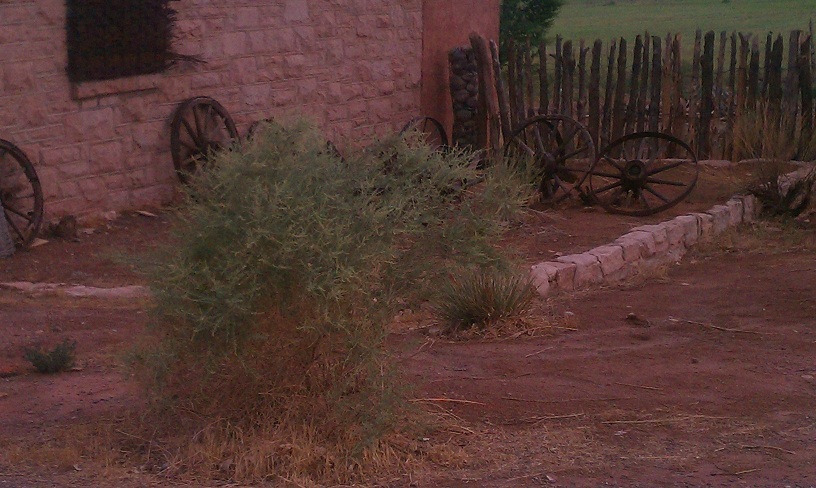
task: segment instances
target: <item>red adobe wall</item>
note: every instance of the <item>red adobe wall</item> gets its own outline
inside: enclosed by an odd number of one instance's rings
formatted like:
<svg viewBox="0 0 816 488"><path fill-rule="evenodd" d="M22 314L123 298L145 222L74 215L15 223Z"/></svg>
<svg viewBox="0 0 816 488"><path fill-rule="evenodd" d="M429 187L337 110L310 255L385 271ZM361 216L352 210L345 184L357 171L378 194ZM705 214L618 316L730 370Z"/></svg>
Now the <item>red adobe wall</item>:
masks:
<svg viewBox="0 0 816 488"><path fill-rule="evenodd" d="M453 121L452 104L449 87L448 66L448 53L452 48L460 46L470 46L469 39L470 32L476 32L489 39L497 40L499 34L500 0L423 0L423 50L421 104L423 115L433 117L441 121L450 135Z"/></svg>

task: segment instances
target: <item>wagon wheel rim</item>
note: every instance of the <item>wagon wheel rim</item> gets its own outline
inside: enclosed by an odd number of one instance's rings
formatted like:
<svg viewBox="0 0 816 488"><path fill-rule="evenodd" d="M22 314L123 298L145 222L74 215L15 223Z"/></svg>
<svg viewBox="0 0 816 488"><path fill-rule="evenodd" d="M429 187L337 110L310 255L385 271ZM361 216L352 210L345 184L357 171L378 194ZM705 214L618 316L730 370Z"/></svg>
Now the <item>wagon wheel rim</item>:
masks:
<svg viewBox="0 0 816 488"><path fill-rule="evenodd" d="M540 115L527 120L509 137L504 149L505 160L511 165L524 170L531 171L539 181L538 185L542 198L556 202L561 201L574 193L583 194L585 182L596 156L594 143L589 133L583 125L570 117L559 115Z"/></svg>
<svg viewBox="0 0 816 488"><path fill-rule="evenodd" d="M238 138L238 132L233 120L225 108L217 101L209 97L194 97L182 103L176 111L171 126L171 151L175 168L180 180L185 183L189 181L190 176L209 164L214 153L231 146Z"/></svg>
<svg viewBox="0 0 816 488"><path fill-rule="evenodd" d="M446 131L441 122L434 118L430 117L418 117L411 120L403 126L399 133L402 137L413 133L418 135L418 139L426 144L434 150L444 152L450 148L450 142Z"/></svg>
<svg viewBox="0 0 816 488"><path fill-rule="evenodd" d="M652 215L675 206L688 196L696 184L699 173L696 155L689 145L674 136L656 132L638 132L620 138L612 142L600 152L588 178L591 199L599 204L610 213L638 216Z"/></svg>
<svg viewBox="0 0 816 488"><path fill-rule="evenodd" d="M38 235L43 220L43 195L41 185L33 165L25 153L11 142L0 139L0 201L2 205L3 213L16 245L21 248L27 248Z"/></svg>

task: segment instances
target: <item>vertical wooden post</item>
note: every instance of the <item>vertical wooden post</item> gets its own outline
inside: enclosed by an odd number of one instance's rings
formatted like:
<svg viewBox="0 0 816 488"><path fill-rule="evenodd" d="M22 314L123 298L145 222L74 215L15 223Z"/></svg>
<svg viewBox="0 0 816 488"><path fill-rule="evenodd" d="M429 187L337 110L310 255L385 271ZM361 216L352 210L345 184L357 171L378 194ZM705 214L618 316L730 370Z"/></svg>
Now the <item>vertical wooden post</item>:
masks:
<svg viewBox="0 0 816 488"><path fill-rule="evenodd" d="M571 117L573 112L574 78L575 63L572 42L570 41L565 41L563 47L562 53L563 63L562 61L563 71L562 103L562 109L561 113Z"/></svg>
<svg viewBox="0 0 816 488"><path fill-rule="evenodd" d="M470 36L471 45L475 52L479 77L479 110L484 110L483 115L480 114L479 121L483 120L486 133L484 139L486 146L488 157L494 159L500 152L501 127L497 97L497 90L493 72L493 63L487 39L473 32Z"/></svg>
<svg viewBox="0 0 816 488"><path fill-rule="evenodd" d="M643 41L640 35L636 35L635 44L633 49L632 72L630 84L628 104L626 110L624 132L629 133L634 132L636 127L636 123L639 87L642 58Z"/></svg>
<svg viewBox="0 0 816 488"><path fill-rule="evenodd" d="M496 42L492 40L490 42L490 48L493 60L494 79L496 86L496 92L498 101L501 131L505 143L509 140L512 132L512 125L510 117L510 110L507 92L503 81L501 65L498 46Z"/></svg>
<svg viewBox="0 0 816 488"><path fill-rule="evenodd" d="M619 139L623 134L625 111L626 76L627 58L627 42L625 38L621 38L619 42L617 65L617 80L613 107L611 140Z"/></svg>
<svg viewBox="0 0 816 488"><path fill-rule="evenodd" d="M516 64L516 72L517 80L515 89L517 98L516 105L517 112L515 116L517 119L517 126L521 126L526 118L526 109L527 103L525 99L526 74L524 50L525 44L521 43L517 43L515 56Z"/></svg>
<svg viewBox="0 0 816 488"><path fill-rule="evenodd" d="M528 38L525 46L525 50L524 54L525 66L526 95L527 107L525 115L526 119L535 115L535 105L534 82L532 63L532 47Z"/></svg>
<svg viewBox="0 0 816 488"><path fill-rule="evenodd" d="M751 47L751 51L748 75L746 99L747 105L749 109L754 110L757 104L759 88L759 46L757 37L753 37Z"/></svg>
<svg viewBox="0 0 816 488"><path fill-rule="evenodd" d="M713 31L708 31L705 36L703 57L701 59L701 99L697 149L699 157L704 158L709 157L711 152L710 137L710 128L713 109L713 99L712 95L714 62L714 41L715 35Z"/></svg>
<svg viewBox="0 0 816 488"><path fill-rule="evenodd" d="M672 52L672 70L674 91L672 103L672 117L671 128L674 135L682 139L687 139L686 135L688 130L687 125L687 117L685 104L683 98L682 75L681 48L681 37L678 33L673 39L671 48Z"/></svg>
<svg viewBox="0 0 816 488"><path fill-rule="evenodd" d="M581 39L579 45L578 81L578 96L576 104L576 120L583 124L585 124L586 77L586 57L588 49L586 48L584 39Z"/></svg>
<svg viewBox="0 0 816 488"><path fill-rule="evenodd" d="M799 89L798 87L799 77L798 73L799 63L801 30L793 30L790 34L789 41L788 72L785 87L785 108L786 112L795 121L798 111L798 96Z"/></svg>
<svg viewBox="0 0 816 488"><path fill-rule="evenodd" d="M651 73L652 83L651 98L649 110L649 130L655 132L659 131L660 100L662 91L661 80L661 63L662 57L661 38L655 35L652 39L653 50L652 59L652 75Z"/></svg>
<svg viewBox="0 0 816 488"><path fill-rule="evenodd" d="M724 96L723 77L724 65L727 39L727 35L726 31L721 31L720 36L718 53L717 57L716 74L714 83L715 105L715 113L717 118L722 118L723 114L723 108L725 104Z"/></svg>
<svg viewBox="0 0 816 488"><path fill-rule="evenodd" d="M736 103L736 90L735 86L737 59L737 37L736 32L732 32L730 39L730 57L728 83L728 88L729 92L727 108L727 126L730 130L728 132L728 139L725 144L725 157L730 160L733 159L733 129L735 121Z"/></svg>
<svg viewBox="0 0 816 488"><path fill-rule="evenodd" d="M553 106L552 113L561 114L562 112L562 98L561 94L562 90L563 63L562 54L562 39L560 35L555 36L556 37L554 70L555 68L553 90Z"/></svg>
<svg viewBox="0 0 816 488"><path fill-rule="evenodd" d="M592 53L592 58L588 93L589 105L589 122L588 129L594 143L599 151L601 142L599 138L601 117L600 110L600 73L602 50L602 41L599 39L594 42Z"/></svg>
<svg viewBox="0 0 816 488"><path fill-rule="evenodd" d="M661 131L673 134L672 125L672 101L674 93L676 89L672 72L673 63L672 59L673 53L671 48L673 36L669 33L665 38L662 72L661 118Z"/></svg>
<svg viewBox="0 0 816 488"><path fill-rule="evenodd" d="M517 89L518 85L517 68L516 63L517 59L516 52L516 45L514 39L509 39L507 46L507 79L509 110L509 117L511 130L515 130L518 125Z"/></svg>
<svg viewBox="0 0 816 488"><path fill-rule="evenodd" d="M813 93L811 63L811 43L812 39L809 35L805 42L801 43L798 61L799 65L798 68L799 84L801 96L801 110L802 116L800 141L804 144L808 144L813 136L813 129L814 125L813 114ZM814 155L799 155L812 157Z"/></svg>
<svg viewBox="0 0 816 488"><path fill-rule="evenodd" d="M545 114L549 113L549 99L548 64L546 43L542 42L539 47L539 59L540 63L539 76L540 85L539 106L538 114Z"/></svg>
<svg viewBox="0 0 816 488"><path fill-rule="evenodd" d="M739 58L739 65L737 70L736 103L737 117L744 111L747 82L747 61L749 41L750 35L746 36L739 32L740 41Z"/></svg>
<svg viewBox="0 0 816 488"><path fill-rule="evenodd" d="M761 96L763 99L767 97L770 68L773 38L770 32L767 34L764 53L764 59L763 78L761 92Z"/></svg>
<svg viewBox="0 0 816 488"><path fill-rule="evenodd" d="M640 88L640 92L638 102L638 131L644 131L647 127L647 119L646 108L648 105L648 86L650 67L650 46L651 38L647 30L644 36L643 56Z"/></svg>
<svg viewBox="0 0 816 488"><path fill-rule="evenodd" d="M781 111L781 103L783 95L782 82L783 42L782 36L779 34L774 43L772 49L772 54L769 77L769 108L772 114L778 115Z"/></svg>
<svg viewBox="0 0 816 488"><path fill-rule="evenodd" d="M696 29L692 66L692 87L689 95L690 113L695 115L699 113L700 95L700 59L701 53L702 33L700 29Z"/></svg>
<svg viewBox="0 0 816 488"><path fill-rule="evenodd" d="M612 39L610 43L609 55L608 59L607 68L602 120L601 129L601 147L606 146L610 141L612 108L612 104L614 91L614 64L617 45L616 40Z"/></svg>

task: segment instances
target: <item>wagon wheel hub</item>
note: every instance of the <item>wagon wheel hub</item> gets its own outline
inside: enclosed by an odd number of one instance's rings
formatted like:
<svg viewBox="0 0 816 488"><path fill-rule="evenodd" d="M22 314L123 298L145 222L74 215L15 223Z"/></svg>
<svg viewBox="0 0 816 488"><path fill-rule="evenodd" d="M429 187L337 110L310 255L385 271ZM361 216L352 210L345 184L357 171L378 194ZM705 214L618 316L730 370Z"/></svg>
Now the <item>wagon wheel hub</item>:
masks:
<svg viewBox="0 0 816 488"><path fill-rule="evenodd" d="M647 164L640 160L631 160L626 163L623 170L624 187L625 186L631 189L641 187L644 182L645 182L648 175L646 165Z"/></svg>

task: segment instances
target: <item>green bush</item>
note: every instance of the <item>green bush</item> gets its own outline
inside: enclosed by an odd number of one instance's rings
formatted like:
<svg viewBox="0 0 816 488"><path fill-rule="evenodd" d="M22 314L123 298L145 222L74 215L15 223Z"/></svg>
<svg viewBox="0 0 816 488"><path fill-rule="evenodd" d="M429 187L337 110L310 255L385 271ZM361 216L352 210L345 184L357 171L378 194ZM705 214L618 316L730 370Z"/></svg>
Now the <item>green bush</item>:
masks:
<svg viewBox="0 0 816 488"><path fill-rule="evenodd" d="M197 432L206 426L209 449L190 451L182 465L212 466L237 458L232 476L247 479L266 476L270 470L338 483L355 473L360 454L378 446L385 433L392 432L399 396L384 347L386 328L397 309L423 299L453 269L467 264L507 268L505 253L494 245L495 238L532 192L509 171L479 176L470 154L460 151L436 153L413 137L387 139L343 160L327 149L323 136L306 123L287 126L272 124L262 127L250 142L217 155L212 169L195 176L179 216L172 243L160 259L152 284L157 296L157 325L164 338L160 360L151 362L155 372L162 372L163 398L176 398L173 415L186 418ZM260 445L316 446L308 452L248 456L249 439L262 439ZM483 179L483 183L465 189L461 183ZM190 440L180 433L180 443Z"/></svg>
<svg viewBox="0 0 816 488"><path fill-rule="evenodd" d="M463 273L457 277L452 277L441 289L435 305L436 312L452 330L461 330L476 326L482 328L492 323L521 313L529 306L535 296L535 289L529 279L520 277L511 273L492 270L477 270Z"/></svg>
<svg viewBox="0 0 816 488"><path fill-rule="evenodd" d="M24 352L24 358L32 364L39 373L50 374L69 370L75 365L75 356L76 342L66 339L62 343L58 344L51 350L47 351L37 348L27 348Z"/></svg>

